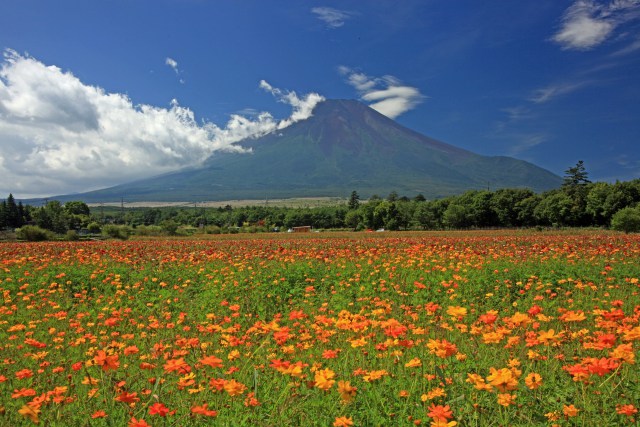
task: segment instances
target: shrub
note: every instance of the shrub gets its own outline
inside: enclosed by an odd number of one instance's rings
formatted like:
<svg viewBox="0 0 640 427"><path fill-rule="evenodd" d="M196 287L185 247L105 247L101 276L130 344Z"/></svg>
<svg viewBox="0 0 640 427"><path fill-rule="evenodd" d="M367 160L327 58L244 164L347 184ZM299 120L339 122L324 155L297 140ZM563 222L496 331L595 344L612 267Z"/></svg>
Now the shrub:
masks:
<svg viewBox="0 0 640 427"><path fill-rule="evenodd" d="M103 227L102 232L105 236L122 240L127 240L131 232L130 228L126 226L122 226L114 225L110 224Z"/></svg>
<svg viewBox="0 0 640 427"><path fill-rule="evenodd" d="M632 207L627 207L616 212L612 217L611 223L611 227L615 230L620 231L624 231L625 233L636 232L640 232L640 207L630 208Z"/></svg>
<svg viewBox="0 0 640 427"><path fill-rule="evenodd" d="M97 234L101 232L101 228L99 224L96 222L92 222L87 225L87 229L90 233L95 234Z"/></svg>
<svg viewBox="0 0 640 427"><path fill-rule="evenodd" d="M81 238L80 237L77 231L73 230L68 230L66 233L66 240L71 241L77 241Z"/></svg>
<svg viewBox="0 0 640 427"><path fill-rule="evenodd" d="M135 228L135 234L139 236L161 236L167 233L159 226L153 225L144 226L146 225L142 225Z"/></svg>
<svg viewBox="0 0 640 427"><path fill-rule="evenodd" d="M16 234L18 239L29 241L34 241L55 240L55 234L48 230L41 228L37 226L30 225L26 225L16 230Z"/></svg>
<svg viewBox="0 0 640 427"><path fill-rule="evenodd" d="M221 228L215 225L212 225L204 227L204 232L207 234L221 234Z"/></svg>

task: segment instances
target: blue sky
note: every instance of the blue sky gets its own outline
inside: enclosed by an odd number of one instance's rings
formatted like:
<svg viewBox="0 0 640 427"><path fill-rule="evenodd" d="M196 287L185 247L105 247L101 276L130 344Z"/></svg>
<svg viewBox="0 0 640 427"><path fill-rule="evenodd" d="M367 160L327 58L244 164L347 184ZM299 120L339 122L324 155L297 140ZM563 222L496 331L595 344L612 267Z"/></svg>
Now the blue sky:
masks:
<svg viewBox="0 0 640 427"><path fill-rule="evenodd" d="M640 179L640 0L518 0L323 1L139 0L90 1L6 0L0 10L0 146L0 196L10 193L22 198L92 190L193 165L219 150L241 150L237 143L242 137L261 135L307 117L320 99L358 99L406 126L431 137L485 155L506 155L528 160L559 175L583 159L592 180Z"/></svg>

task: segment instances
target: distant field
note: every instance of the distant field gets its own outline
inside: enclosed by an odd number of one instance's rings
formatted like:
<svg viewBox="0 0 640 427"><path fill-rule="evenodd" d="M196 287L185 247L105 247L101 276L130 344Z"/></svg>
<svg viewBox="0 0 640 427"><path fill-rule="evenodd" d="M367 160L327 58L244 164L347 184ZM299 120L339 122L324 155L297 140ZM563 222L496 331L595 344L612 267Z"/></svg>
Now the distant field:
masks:
<svg viewBox="0 0 640 427"><path fill-rule="evenodd" d="M239 200L217 201L191 202L124 202L122 205L126 208L145 208L168 207L207 207L211 208L224 207L228 205L232 207L259 206L292 207L299 207L303 208L310 207L334 206L347 203L347 199L335 197L311 197L309 198L268 199L256 200ZM110 203L88 203L90 207L108 206L111 207L121 207L121 202L112 202Z"/></svg>
<svg viewBox="0 0 640 427"><path fill-rule="evenodd" d="M598 231L533 232L504 230L494 232L314 233L211 236L207 238L85 242L0 243L0 352L0 425L91 426L418 426L604 426L637 425L640 396L640 236Z"/></svg>

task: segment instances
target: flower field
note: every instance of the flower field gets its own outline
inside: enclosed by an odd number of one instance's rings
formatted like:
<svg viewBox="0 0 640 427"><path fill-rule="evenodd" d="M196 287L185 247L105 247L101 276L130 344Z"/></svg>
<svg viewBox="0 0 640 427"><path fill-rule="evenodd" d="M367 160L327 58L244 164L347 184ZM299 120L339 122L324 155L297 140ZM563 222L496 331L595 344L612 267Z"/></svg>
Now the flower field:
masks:
<svg viewBox="0 0 640 427"><path fill-rule="evenodd" d="M640 236L600 232L552 233L499 232L495 237L485 233L314 234L307 236L271 236L249 239L112 241L102 242L0 243L0 396L0 425L93 426L193 426L197 425L324 426L429 425L433 426L636 425L639 419L640 371L636 358L640 344Z"/></svg>

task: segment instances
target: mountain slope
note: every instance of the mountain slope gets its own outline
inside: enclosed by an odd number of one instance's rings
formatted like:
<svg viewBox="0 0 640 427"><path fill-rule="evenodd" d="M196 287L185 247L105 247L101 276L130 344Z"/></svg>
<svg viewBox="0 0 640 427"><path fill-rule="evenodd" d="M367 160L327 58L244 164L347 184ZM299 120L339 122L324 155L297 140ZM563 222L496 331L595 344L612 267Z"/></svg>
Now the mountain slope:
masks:
<svg viewBox="0 0 640 427"><path fill-rule="evenodd" d="M392 191L411 196L420 193L430 198L456 194L472 189L527 187L537 192L560 186L561 178L528 162L506 157L492 157L482 156L429 138L406 128L357 101L345 100L330 100L317 105L312 117L275 133L256 139L242 141L240 145L253 149L251 153L217 153L205 161L203 167L189 169L96 191L68 197L93 202L118 201L122 197L129 201L190 201L279 198L311 196L348 196L353 189L365 198L373 194L385 195Z"/></svg>

